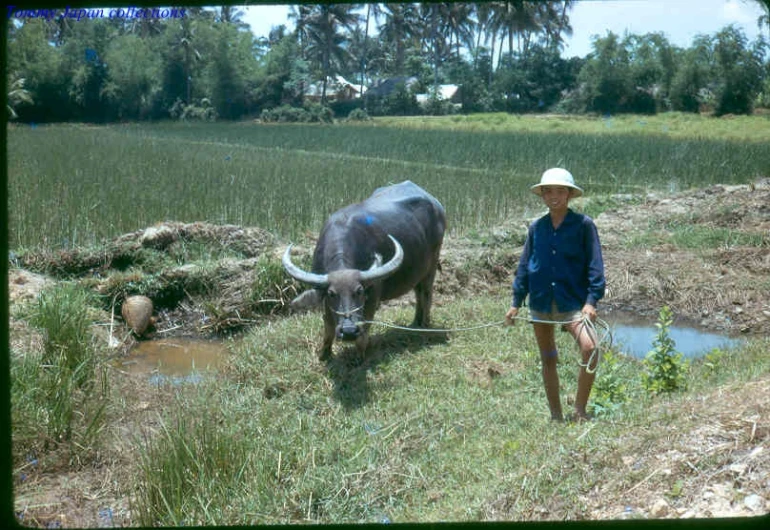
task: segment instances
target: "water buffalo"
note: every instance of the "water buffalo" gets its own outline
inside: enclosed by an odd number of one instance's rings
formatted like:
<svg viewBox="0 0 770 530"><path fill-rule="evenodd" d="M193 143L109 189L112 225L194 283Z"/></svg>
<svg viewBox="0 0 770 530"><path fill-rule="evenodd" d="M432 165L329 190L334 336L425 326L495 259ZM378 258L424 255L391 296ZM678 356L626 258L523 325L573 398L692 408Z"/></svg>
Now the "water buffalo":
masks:
<svg viewBox="0 0 770 530"><path fill-rule="evenodd" d="M348 341L355 340L358 353L362 356L368 344L368 327L380 302L402 296L414 288L416 298L416 310L412 327L429 327L432 291L446 224L444 208L437 199L412 182L405 181L398 184L379 188L366 200L343 208L332 214L324 225L315 248L311 272L304 271L291 262L291 244L285 251L282 262L289 275L313 287L292 300L292 308L304 308L324 305L324 335L319 357L323 361L330 359L334 337Z"/></svg>

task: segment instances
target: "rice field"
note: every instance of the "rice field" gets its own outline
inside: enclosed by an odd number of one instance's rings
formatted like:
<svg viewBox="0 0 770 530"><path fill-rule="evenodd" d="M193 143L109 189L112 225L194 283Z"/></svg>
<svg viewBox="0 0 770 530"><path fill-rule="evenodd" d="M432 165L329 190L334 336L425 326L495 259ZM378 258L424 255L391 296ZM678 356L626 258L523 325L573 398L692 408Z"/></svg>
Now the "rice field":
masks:
<svg viewBox="0 0 770 530"><path fill-rule="evenodd" d="M658 122L647 130L633 126L597 129L596 120L563 119L563 126L543 128L541 119L494 115L485 122L449 119L426 122L383 120L365 124L306 125L302 124L215 123L211 124L172 123L95 126L80 125L8 126L8 200L10 249L44 248L55 249L90 245L164 221L202 221L260 227L289 239L318 231L326 217L338 207L366 198L376 187L409 179L425 188L444 204L450 221L450 232L459 234L499 224L516 215L530 216L541 210L537 198L527 191L544 169L555 165L569 168L589 196L657 190L677 191L719 183L745 183L770 174L770 141L759 134L750 142L734 133L748 128L745 121L736 121L733 129L723 121L703 117L699 129L688 122L686 132L667 135ZM755 117L749 130L762 131L770 122L766 117Z"/></svg>

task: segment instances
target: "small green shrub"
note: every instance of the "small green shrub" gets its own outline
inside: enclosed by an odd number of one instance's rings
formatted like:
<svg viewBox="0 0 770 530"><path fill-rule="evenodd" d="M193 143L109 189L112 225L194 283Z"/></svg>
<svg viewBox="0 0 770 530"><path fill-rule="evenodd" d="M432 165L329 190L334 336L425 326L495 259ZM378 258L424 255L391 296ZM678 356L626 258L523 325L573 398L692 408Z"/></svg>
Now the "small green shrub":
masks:
<svg viewBox="0 0 770 530"><path fill-rule="evenodd" d="M591 409L591 413L598 417L611 415L619 409L628 399L628 391L625 378L622 373L622 367L618 355L609 349L603 355L601 362L601 368L595 381L590 404Z"/></svg>
<svg viewBox="0 0 770 530"><path fill-rule="evenodd" d="M311 103L305 106L305 109L308 115L308 121L312 123L334 123L334 115L332 110L328 106L322 105L319 103Z"/></svg>
<svg viewBox="0 0 770 530"><path fill-rule="evenodd" d="M686 389L685 375L688 368L688 362L683 359L683 355L675 349L675 342L669 335L668 329L673 322L673 314L669 307L665 306L661 308L656 326L659 330L656 338L653 343L653 350L648 352L643 362L646 371L642 376L643 387L648 391L654 393L670 392Z"/></svg>

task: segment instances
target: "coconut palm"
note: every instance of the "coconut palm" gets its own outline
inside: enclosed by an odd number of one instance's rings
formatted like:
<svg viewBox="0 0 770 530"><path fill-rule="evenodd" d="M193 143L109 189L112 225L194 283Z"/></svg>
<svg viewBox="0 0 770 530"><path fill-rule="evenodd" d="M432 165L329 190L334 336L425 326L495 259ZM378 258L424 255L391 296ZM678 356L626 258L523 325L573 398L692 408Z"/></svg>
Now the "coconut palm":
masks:
<svg viewBox="0 0 770 530"><path fill-rule="evenodd" d="M574 7L574 0L566 0L564 1L554 1L542 2L538 11L537 17L545 34L545 46L556 45L560 50L563 46L563 35L572 36L572 27L569 22L569 18L567 12Z"/></svg>
<svg viewBox="0 0 770 530"><path fill-rule="evenodd" d="M394 60L391 69L392 73L397 74L403 73L407 44L418 38L421 33L421 25L417 5L413 3L385 3L382 10L384 21L379 28L379 36L385 43L389 43L395 50Z"/></svg>
<svg viewBox="0 0 770 530"><path fill-rule="evenodd" d="M382 14L382 9L379 3L369 3L366 10L365 27L363 43L363 49L361 55L361 81L360 85L361 87L360 93L363 94L366 72L367 54L367 42L369 33L370 19L373 19L375 24L377 23L379 18Z"/></svg>
<svg viewBox="0 0 770 530"><path fill-rule="evenodd" d="M351 30L361 17L353 12L354 6L345 4L321 4L313 6L307 21L307 31L309 39L308 56L320 64L323 77L321 99L322 104L326 102L326 95L327 83L335 64L342 65L349 59L350 54L344 46L348 38L340 30L345 29Z"/></svg>
<svg viewBox="0 0 770 530"><path fill-rule="evenodd" d="M454 43L457 59L461 58L460 52L462 44L471 49L473 46L473 39L476 23L473 17L473 4L457 2L449 2L444 4L444 29L449 38L449 49Z"/></svg>
<svg viewBox="0 0 770 530"><path fill-rule="evenodd" d="M313 6L308 4L302 4L298 6L291 6L289 11L288 18L295 21L295 33L299 45L301 58L303 59L307 59L306 50L309 41L308 28L309 19L313 10Z"/></svg>

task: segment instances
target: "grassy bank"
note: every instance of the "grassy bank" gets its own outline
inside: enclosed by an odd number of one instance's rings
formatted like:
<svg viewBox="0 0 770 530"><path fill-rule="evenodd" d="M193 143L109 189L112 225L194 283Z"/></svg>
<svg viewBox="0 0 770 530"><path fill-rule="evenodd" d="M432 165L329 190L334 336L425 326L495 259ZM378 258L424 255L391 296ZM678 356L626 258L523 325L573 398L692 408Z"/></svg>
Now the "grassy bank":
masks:
<svg viewBox="0 0 770 530"><path fill-rule="evenodd" d="M619 356L600 369L593 402L606 396L613 405L593 424L555 424L548 421L533 335L527 325L421 338L402 332L378 329L373 357L362 364L353 363L350 349L342 349L326 371L318 365L309 346L321 329L318 315L292 317L266 328L255 330L234 350L225 379L187 390L172 411L163 414L164 430L143 449L146 458L138 492L181 491L171 505L140 494L142 524L221 524L425 522L483 520L581 519L589 517L586 501L592 490L611 477L620 480L623 491L632 487L650 471L646 467L624 474L622 459L667 437L689 420L689 404L721 386L768 375L767 340L757 340L740 351L716 353L690 367L687 392L655 398L641 387L639 361ZM479 297L436 310L437 326L498 320L503 312L499 297ZM574 394L577 366L574 346L560 333L562 397L566 402ZM408 323L412 310L393 308L382 312L382 320ZM683 469L669 479L671 488L688 473ZM183 444L185 459L171 459Z"/></svg>
<svg viewBox="0 0 770 530"><path fill-rule="evenodd" d="M652 189L675 191L715 183L745 183L767 173L770 163L767 135L753 134L768 127L768 120L762 117L732 120L688 119L687 133L661 134L657 124L648 128L627 125L607 133L596 119L559 120L559 127L542 127L548 118L497 115L476 117L451 117L436 120L382 119L368 125L337 124L333 126L234 124L158 124L93 127L68 125L9 128L9 242L12 249L35 247L55 248L88 245L163 221L204 221L260 227L286 237L297 237L308 230L316 232L329 212L365 197L381 185L410 178L438 197L448 211L453 234L496 225L509 218L528 214L540 205L527 189L545 167L560 165L571 169L589 195L646 191ZM499 120L505 124L498 130L489 125ZM745 142L744 133L754 138Z"/></svg>

